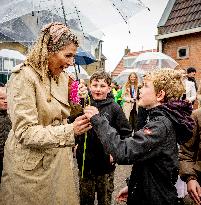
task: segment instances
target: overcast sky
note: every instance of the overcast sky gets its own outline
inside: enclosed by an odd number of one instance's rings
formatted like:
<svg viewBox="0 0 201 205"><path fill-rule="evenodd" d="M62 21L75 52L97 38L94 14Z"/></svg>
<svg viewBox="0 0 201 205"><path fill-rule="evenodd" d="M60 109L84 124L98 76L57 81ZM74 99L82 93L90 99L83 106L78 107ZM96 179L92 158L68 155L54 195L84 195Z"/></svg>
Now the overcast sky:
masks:
<svg viewBox="0 0 201 205"><path fill-rule="evenodd" d="M168 0L141 0L145 5L150 8L150 12L146 9L135 15L130 21L130 26L131 34L128 33L128 27L124 24L117 24L108 28L104 29L103 31L105 35L103 39L104 40L103 45L103 54L107 57L106 66L106 71L113 71L116 66L124 54L124 49L128 46L132 52L137 51L149 49L156 48L157 44L155 38L156 33L157 35L157 25L167 4Z"/></svg>

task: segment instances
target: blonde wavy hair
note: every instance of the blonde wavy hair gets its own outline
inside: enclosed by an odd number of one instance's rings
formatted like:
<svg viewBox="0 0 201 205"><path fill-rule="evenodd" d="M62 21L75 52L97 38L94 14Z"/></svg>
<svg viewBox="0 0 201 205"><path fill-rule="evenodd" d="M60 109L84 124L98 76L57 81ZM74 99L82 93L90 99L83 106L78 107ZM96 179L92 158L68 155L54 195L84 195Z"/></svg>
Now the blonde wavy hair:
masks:
<svg viewBox="0 0 201 205"><path fill-rule="evenodd" d="M30 66L38 72L43 81L44 81L46 75L49 69L48 68L48 54L51 52L56 52L61 51L63 47L68 45L72 43L78 47L79 43L76 35L72 33L72 32L69 27L66 26L62 23L58 22L55 22L45 25L41 31L40 35L36 41L34 45L29 52L25 61L24 60L24 65L26 65Z"/></svg>
<svg viewBox="0 0 201 205"><path fill-rule="evenodd" d="M182 80L182 76L180 72L179 71L168 68L163 68L165 69L157 69L147 74L144 78L144 80L151 80L153 83L155 91L158 94L162 89L165 93L164 103L165 102L179 100L185 91L184 84L183 86Z"/></svg>

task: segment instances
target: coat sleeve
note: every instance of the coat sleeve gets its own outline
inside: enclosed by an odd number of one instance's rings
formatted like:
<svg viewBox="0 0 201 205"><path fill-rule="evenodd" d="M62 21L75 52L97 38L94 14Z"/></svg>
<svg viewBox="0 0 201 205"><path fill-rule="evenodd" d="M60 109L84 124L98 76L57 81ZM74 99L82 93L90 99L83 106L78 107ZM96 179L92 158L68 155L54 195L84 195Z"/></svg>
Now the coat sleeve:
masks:
<svg viewBox="0 0 201 205"><path fill-rule="evenodd" d="M12 80L9 84L8 89L8 101L9 113L12 123L12 130L14 134L18 141L28 147L39 148L46 148L64 146L69 146L74 144L74 133L72 124L53 126L52 125L44 126L39 123L38 113L37 109L35 88L33 80L25 75L23 71L20 71Z"/></svg>
<svg viewBox="0 0 201 205"><path fill-rule="evenodd" d="M197 93L196 92L195 83L190 81L191 85L190 83L191 88L190 86L190 90L191 94L190 92L190 97L187 99L191 102L192 102L196 100Z"/></svg>
<svg viewBox="0 0 201 205"><path fill-rule="evenodd" d="M199 177L197 175L197 173L195 167L198 154L199 150L200 139L200 135L201 129L199 124L198 115L201 115L201 114L200 110L197 110L193 112L192 117L193 118L195 122L195 126L193 132L193 136L188 142L183 145L180 146L179 154L180 168L180 175L182 179L182 180L186 181L189 176Z"/></svg>
<svg viewBox="0 0 201 205"><path fill-rule="evenodd" d="M147 160L147 159L152 157L159 152L161 144L166 140L167 134L167 129L163 119L161 118L153 122L148 123L144 128L136 132L134 136L128 137L124 136L120 136L116 130L110 126L105 116L96 115L91 118L91 122L94 129L101 141L106 151L113 156L115 161L119 164L133 164L134 162Z"/></svg>

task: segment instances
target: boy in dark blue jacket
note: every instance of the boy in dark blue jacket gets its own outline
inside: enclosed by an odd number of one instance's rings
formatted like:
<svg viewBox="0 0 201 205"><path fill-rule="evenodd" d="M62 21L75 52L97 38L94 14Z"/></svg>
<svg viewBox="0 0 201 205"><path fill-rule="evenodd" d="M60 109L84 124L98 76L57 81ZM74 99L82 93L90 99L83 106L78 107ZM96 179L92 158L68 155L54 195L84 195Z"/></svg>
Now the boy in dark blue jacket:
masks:
<svg viewBox="0 0 201 205"><path fill-rule="evenodd" d="M177 143L182 144L187 141L191 137L194 124L194 122L190 116L191 112L191 105L187 102L179 100L184 92L184 87L182 83L181 76L179 72L172 69L163 69L161 70L156 70L146 75L144 79L144 84L140 92L139 101L139 105L147 109L148 109L148 116L146 125L132 136L122 139L122 135L109 125L108 120L94 107L90 106L85 109L85 116L92 121L91 123L97 135L103 144L106 152L111 154L116 162L120 164L134 164L128 185L118 195L117 200L120 201L127 199L127 204L131 205L135 204L140 205L177 205L177 192L175 186L178 176L178 152Z"/></svg>
<svg viewBox="0 0 201 205"><path fill-rule="evenodd" d="M106 154L102 145L96 133L93 128L88 131L87 135L85 155L85 159L83 162L84 145L85 137L80 137L77 141L77 145L76 156L80 173L80 205L94 205L95 196L95 192L97 192L98 205L111 205L111 200L112 194L114 187L113 183L114 177L115 164L113 159L110 153ZM125 116L122 109L118 104L114 102L114 99L111 93L111 78L109 74L103 71L92 74L90 80L90 84L89 88L90 92L89 96L90 98L90 105L95 106L107 119L111 127L114 127L120 135L127 134L129 135L132 132L131 127ZM82 169L84 170L83 175L82 174Z"/></svg>

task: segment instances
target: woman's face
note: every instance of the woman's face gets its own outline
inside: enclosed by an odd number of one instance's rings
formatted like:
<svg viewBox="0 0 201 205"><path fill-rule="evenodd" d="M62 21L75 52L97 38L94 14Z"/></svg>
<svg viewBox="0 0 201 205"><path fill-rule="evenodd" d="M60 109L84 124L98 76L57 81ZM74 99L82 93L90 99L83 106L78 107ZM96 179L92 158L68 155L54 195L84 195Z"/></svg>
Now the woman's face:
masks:
<svg viewBox="0 0 201 205"><path fill-rule="evenodd" d="M77 46L73 43L70 44L64 47L60 50L54 53L50 53L49 56L49 60L48 65L49 69L53 75L58 76L64 69L69 67L69 66L73 65L74 61L74 58L77 50Z"/></svg>
<svg viewBox="0 0 201 205"><path fill-rule="evenodd" d="M131 74L130 77L130 82L133 83L136 81L136 78L135 74Z"/></svg>

